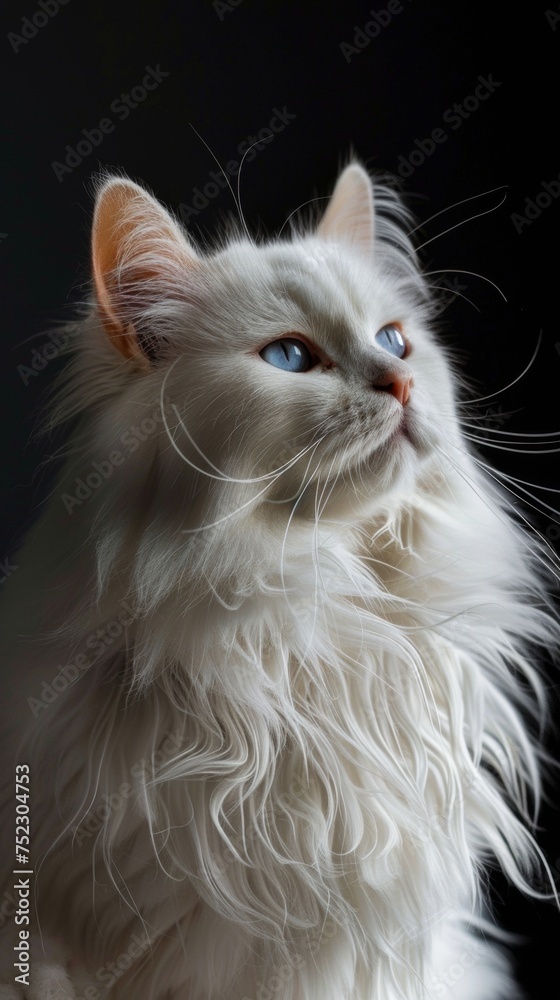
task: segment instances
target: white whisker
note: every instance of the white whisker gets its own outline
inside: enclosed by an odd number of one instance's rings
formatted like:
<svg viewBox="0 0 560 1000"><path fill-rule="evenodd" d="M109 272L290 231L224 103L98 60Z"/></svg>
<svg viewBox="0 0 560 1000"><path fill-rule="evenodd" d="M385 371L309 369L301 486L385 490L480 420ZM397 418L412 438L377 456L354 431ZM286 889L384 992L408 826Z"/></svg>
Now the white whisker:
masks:
<svg viewBox="0 0 560 1000"><path fill-rule="evenodd" d="M451 267L450 268L440 269L435 269L425 272L426 278L436 274L447 274L451 273L456 274L464 274L472 277L476 277L492 286L500 295L503 300L507 301L506 296L496 283L487 277L477 272Z"/></svg>
<svg viewBox="0 0 560 1000"><path fill-rule="evenodd" d="M241 223L248 239L252 238L246 222L241 206L239 186L239 174L238 177L238 190L236 195L231 185L227 171L223 168L212 150L208 144L194 127L190 121L189 124L191 128L206 148L218 166L226 182L228 188L231 194L238 212Z"/></svg>
<svg viewBox="0 0 560 1000"><path fill-rule="evenodd" d="M542 340L542 329L539 333L536 346L529 362L520 374L513 380L501 389L482 397L478 397L474 399L470 399L467 403L463 403L458 405L468 406L488 400L502 394L519 382L530 369L536 359Z"/></svg>
<svg viewBox="0 0 560 1000"><path fill-rule="evenodd" d="M483 430L484 434L494 434L513 438L530 439L532 438L540 440L550 438L558 438L560 441L560 431L542 432L529 432L505 431L489 426L484 426L481 428L479 424L471 423L461 419L461 426L475 430ZM481 413L480 417L481 421L486 420L486 415Z"/></svg>
<svg viewBox="0 0 560 1000"><path fill-rule="evenodd" d="M501 185L497 187L473 196L462 199L445 208L440 210L418 225L409 231L409 235L416 233L419 229L424 228L432 221L442 215L455 208L474 200L477 200L488 195L504 189L508 185ZM470 217L465 221L470 221ZM479 216L475 216L471 218L476 218Z"/></svg>
<svg viewBox="0 0 560 1000"><path fill-rule="evenodd" d="M556 453L560 451L560 447L546 448L530 448L510 447L506 444L488 440L469 433L464 430L464 437L468 440L472 441L484 447L517 454L540 455Z"/></svg>
<svg viewBox="0 0 560 1000"><path fill-rule="evenodd" d="M498 204L489 209L468 218L445 230L421 244L417 248L417 252L423 249L428 245L435 240L439 239L463 225L473 221L478 218L497 210L506 201L507 196L506 193Z"/></svg>

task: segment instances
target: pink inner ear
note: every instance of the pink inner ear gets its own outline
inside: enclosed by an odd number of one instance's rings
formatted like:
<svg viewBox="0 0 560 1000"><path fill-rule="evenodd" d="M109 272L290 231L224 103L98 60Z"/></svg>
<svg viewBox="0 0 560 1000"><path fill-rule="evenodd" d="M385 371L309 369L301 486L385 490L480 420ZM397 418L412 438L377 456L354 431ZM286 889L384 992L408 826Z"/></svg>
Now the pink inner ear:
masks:
<svg viewBox="0 0 560 1000"><path fill-rule="evenodd" d="M128 358L138 356L140 351L133 329L126 328L119 316L117 287L115 276L117 267L121 261L123 244L127 242L133 228L132 222L127 222L127 207L135 193L126 184L116 182L107 186L101 193L95 211L92 236L92 267L99 310L106 331L121 354Z"/></svg>
<svg viewBox="0 0 560 1000"><path fill-rule="evenodd" d="M366 171L357 164L352 164L343 171L337 183L324 215L317 229L317 233L320 237L341 242L354 247L370 257L373 253L374 233L374 207L372 183Z"/></svg>
<svg viewBox="0 0 560 1000"><path fill-rule="evenodd" d="M100 192L94 215L92 237L92 270L100 315L107 333L118 350L126 358L135 358L146 365L147 359L141 348L134 326L133 317L135 301L139 312L148 301L147 290L156 288L160 295L166 283L176 287L176 281L185 277L198 259L194 251L187 243L181 231L169 213L143 189L131 182L118 179L109 181Z"/></svg>

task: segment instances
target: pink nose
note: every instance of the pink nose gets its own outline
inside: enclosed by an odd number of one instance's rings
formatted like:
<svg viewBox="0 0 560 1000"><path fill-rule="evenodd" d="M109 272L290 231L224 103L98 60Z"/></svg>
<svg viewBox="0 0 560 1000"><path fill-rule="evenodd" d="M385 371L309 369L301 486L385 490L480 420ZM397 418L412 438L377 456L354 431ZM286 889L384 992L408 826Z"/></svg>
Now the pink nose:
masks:
<svg viewBox="0 0 560 1000"><path fill-rule="evenodd" d="M409 399L411 389L414 383L412 376L397 376L390 372L372 387L376 389L389 392L395 397L402 406L406 405Z"/></svg>

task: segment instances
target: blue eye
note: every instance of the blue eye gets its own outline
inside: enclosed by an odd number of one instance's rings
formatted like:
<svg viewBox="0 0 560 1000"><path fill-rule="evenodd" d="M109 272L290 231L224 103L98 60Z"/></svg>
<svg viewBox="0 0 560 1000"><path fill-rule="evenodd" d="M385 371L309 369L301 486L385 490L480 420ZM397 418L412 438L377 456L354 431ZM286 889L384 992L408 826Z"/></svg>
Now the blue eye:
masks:
<svg viewBox="0 0 560 1000"><path fill-rule="evenodd" d="M302 341L288 338L274 341L266 346L260 353L261 357L268 363L282 370L293 372L305 372L311 369L315 363L307 347Z"/></svg>
<svg viewBox="0 0 560 1000"><path fill-rule="evenodd" d="M375 339L378 345L396 357L401 358L405 356L407 349L407 344L400 330L395 325L387 325L377 332Z"/></svg>

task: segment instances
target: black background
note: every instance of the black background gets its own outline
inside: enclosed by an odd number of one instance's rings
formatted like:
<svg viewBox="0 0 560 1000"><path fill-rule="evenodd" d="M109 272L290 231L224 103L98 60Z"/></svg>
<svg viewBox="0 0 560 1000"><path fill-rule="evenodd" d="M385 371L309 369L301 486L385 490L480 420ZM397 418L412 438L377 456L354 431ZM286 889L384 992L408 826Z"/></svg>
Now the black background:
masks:
<svg viewBox="0 0 560 1000"><path fill-rule="evenodd" d="M115 168L146 184L172 209L193 204L194 190L204 188L217 168L209 149L222 165L239 158L238 145L268 126L276 108L296 116L242 168L241 203L249 228L274 231L303 201L328 194L340 165L353 150L371 171L395 173L415 149L414 168L402 184L420 222L444 211L418 232L425 269L442 271L432 281L459 280L462 298L442 298L441 336L458 354L479 395L499 393L478 406L483 428L528 432L557 430L560 335L557 326L557 239L560 199L543 197L543 182L559 181L558 68L560 61L560 6L462 3L434 4L405 0L375 37L357 35L362 47L352 53L355 33L388 7L386 3L204 2L129 4L70 0L21 44L22 20L41 10L36 0L3 7L0 35L5 81L3 92L4 139L0 191L0 246L4 315L1 331L4 474L0 558L10 558L47 490L46 445L30 438L41 399L62 364L58 357L32 376L28 371L34 348L42 350L50 324L70 319L87 277L92 174L100 167ZM553 905L526 901L496 876L496 899L503 923L529 937L517 953L528 997L541 997L537 974L548 973L555 984L560 923ZM488 449L484 455L508 473L558 489L557 455L514 454ZM116 127L81 163L58 179L53 167L107 116ZM221 189L192 220L192 233L210 237L235 205L229 190ZM169 74L123 119L110 104L142 83L148 65ZM559 820L554 804L543 808L541 842L560 874ZM492 94L457 124L445 111L473 96L480 77L494 81ZM556 549L560 533L552 511L537 522ZM441 127L446 139L420 161L419 144ZM502 392L525 368L539 344L532 367L514 387ZM540 192L540 208L529 207L530 222L521 217ZM539 492L541 499L555 505L554 493ZM550 669L551 688L556 691L556 674Z"/></svg>

